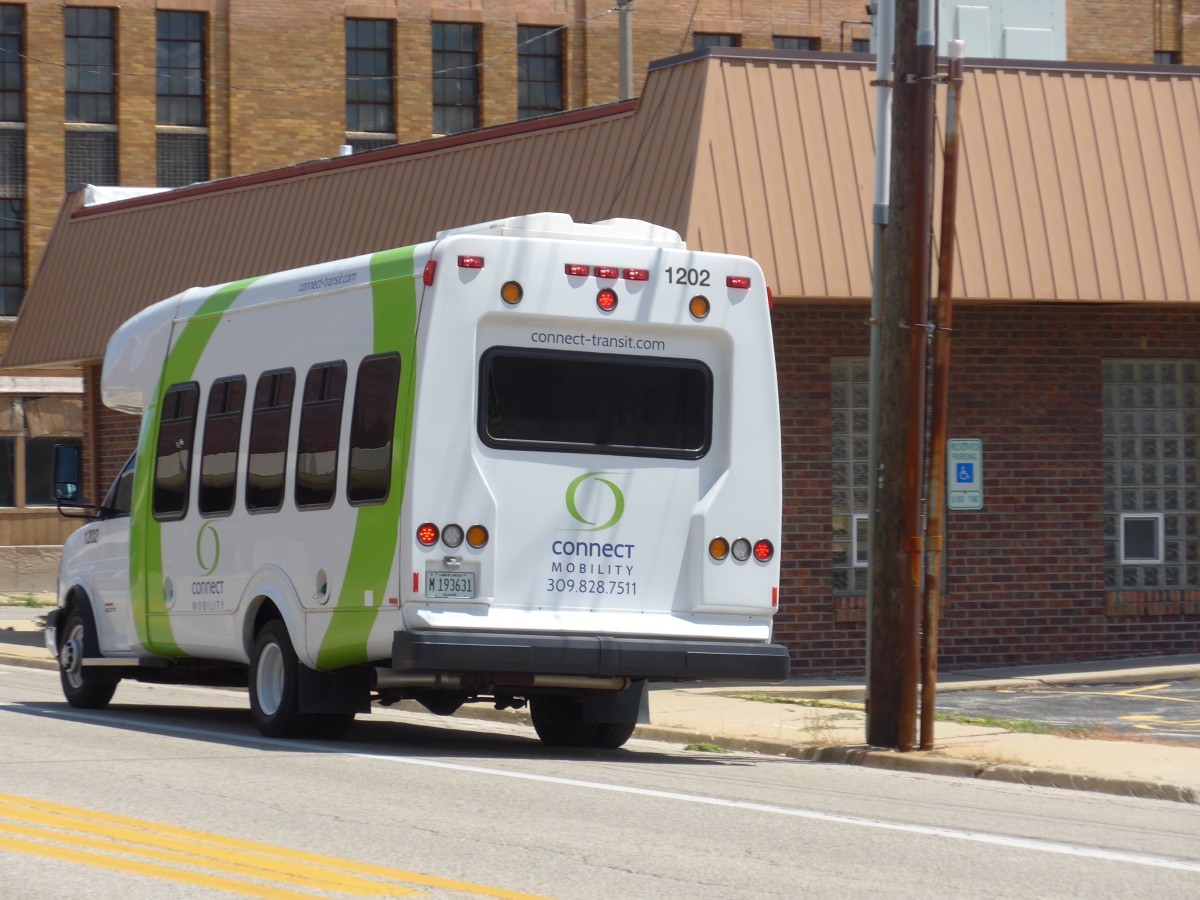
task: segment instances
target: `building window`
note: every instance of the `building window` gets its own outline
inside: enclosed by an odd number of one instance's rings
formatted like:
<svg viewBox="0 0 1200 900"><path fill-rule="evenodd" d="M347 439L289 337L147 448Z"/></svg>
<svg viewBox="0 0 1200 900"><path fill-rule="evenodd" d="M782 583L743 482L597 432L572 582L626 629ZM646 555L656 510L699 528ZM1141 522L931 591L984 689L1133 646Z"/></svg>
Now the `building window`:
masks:
<svg viewBox="0 0 1200 900"><path fill-rule="evenodd" d="M699 50L716 47L740 47L740 35L720 33L702 33L698 32L693 34L693 50Z"/></svg>
<svg viewBox="0 0 1200 900"><path fill-rule="evenodd" d="M108 9L66 7L64 11L65 36L66 122L115 124L115 11Z"/></svg>
<svg viewBox="0 0 1200 900"><path fill-rule="evenodd" d="M851 52L858 53L870 53L871 51L870 39L851 39Z"/></svg>
<svg viewBox="0 0 1200 900"><path fill-rule="evenodd" d="M25 122L23 65L24 41L24 12L22 6L0 5L0 122Z"/></svg>
<svg viewBox="0 0 1200 900"><path fill-rule="evenodd" d="M1102 365L1105 540L1105 583L1108 590L1200 588L1200 360L1106 360Z"/></svg>
<svg viewBox="0 0 1200 900"><path fill-rule="evenodd" d="M869 360L864 357L839 357L831 359L831 450L832 472L832 552L833 588L836 593L864 593L867 588L867 572L869 420Z"/></svg>
<svg viewBox="0 0 1200 900"><path fill-rule="evenodd" d="M346 118L347 142L358 152L396 143L394 105L394 66L395 44L393 22L384 20L364 20L348 19L345 23L346 51Z"/></svg>
<svg viewBox="0 0 1200 900"><path fill-rule="evenodd" d="M562 29L525 26L518 27L518 116L520 120L560 111L564 108L563 97L563 74Z"/></svg>
<svg viewBox="0 0 1200 900"><path fill-rule="evenodd" d="M82 400L78 397L62 396L17 397L0 397L0 506L13 507L53 505L53 448L55 444L69 444L82 448Z"/></svg>
<svg viewBox="0 0 1200 900"><path fill-rule="evenodd" d="M295 487L295 501L299 508L327 507L334 503L343 402L347 378L347 365L343 362L313 366L306 378L298 436Z"/></svg>
<svg viewBox="0 0 1200 900"><path fill-rule="evenodd" d="M774 49L781 50L796 50L815 51L820 49L820 42L818 38L802 37L796 37L776 36L773 38L774 44Z"/></svg>
<svg viewBox="0 0 1200 900"><path fill-rule="evenodd" d="M1159 65L1180 65L1182 61L1182 54L1178 51L1155 51L1153 57L1154 64Z"/></svg>
<svg viewBox="0 0 1200 900"><path fill-rule="evenodd" d="M473 24L449 23L432 23L433 62L433 129L435 133L446 134L461 132L479 127L478 64L478 27Z"/></svg>
<svg viewBox="0 0 1200 900"><path fill-rule="evenodd" d="M68 189L80 184L103 185L118 185L117 132L111 128L84 129L68 126L65 143L66 181Z"/></svg>
<svg viewBox="0 0 1200 900"><path fill-rule="evenodd" d="M18 314L24 294L24 231L25 200L0 198L0 316L14 316Z"/></svg>
<svg viewBox="0 0 1200 900"><path fill-rule="evenodd" d="M157 11L157 173L159 186L176 187L210 179L206 104L207 96L205 76L206 56L206 20L204 12Z"/></svg>

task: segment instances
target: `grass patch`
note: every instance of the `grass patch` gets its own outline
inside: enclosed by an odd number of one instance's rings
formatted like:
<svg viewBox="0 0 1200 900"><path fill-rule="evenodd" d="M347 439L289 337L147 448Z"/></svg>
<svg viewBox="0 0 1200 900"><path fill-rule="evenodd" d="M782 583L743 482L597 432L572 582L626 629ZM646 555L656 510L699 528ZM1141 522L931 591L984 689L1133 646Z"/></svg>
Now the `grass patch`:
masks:
<svg viewBox="0 0 1200 900"><path fill-rule="evenodd" d="M52 598L43 600L31 594L10 594L6 595L0 595L0 606L38 608L49 605L54 606L56 601Z"/></svg>
<svg viewBox="0 0 1200 900"><path fill-rule="evenodd" d="M1061 734L1068 733L1073 730L1033 721L1003 719L987 716L970 716L954 713L935 713L935 720L959 724L993 728L1017 733L1040 734Z"/></svg>
<svg viewBox="0 0 1200 900"><path fill-rule="evenodd" d="M707 742L700 742L698 743L690 743L686 745L684 749L688 751L699 752L722 754L732 753L733 751L715 744Z"/></svg>
<svg viewBox="0 0 1200 900"><path fill-rule="evenodd" d="M784 704L810 708L848 710L862 712L865 704L858 702L793 698L784 696L753 694L740 694L731 696L735 699L739 699L756 702Z"/></svg>

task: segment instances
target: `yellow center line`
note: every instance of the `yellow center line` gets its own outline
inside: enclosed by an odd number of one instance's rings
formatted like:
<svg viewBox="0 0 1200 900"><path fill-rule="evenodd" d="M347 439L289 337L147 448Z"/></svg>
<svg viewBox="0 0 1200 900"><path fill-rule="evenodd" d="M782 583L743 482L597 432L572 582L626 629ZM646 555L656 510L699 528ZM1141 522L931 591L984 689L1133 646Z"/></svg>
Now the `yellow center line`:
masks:
<svg viewBox="0 0 1200 900"><path fill-rule="evenodd" d="M368 878L379 878L432 888L506 900L547 900L536 895L438 877L379 865L358 862L163 824L12 795L0 794L0 803L12 808L27 820L31 811L54 814L79 821L80 827L92 834L128 833L134 841L168 849L182 848L184 852L196 855L206 851L220 850L219 858L227 860L241 860L245 857L223 851L245 851L250 854L301 864L287 867L293 874L310 873L316 878L330 879L330 871ZM250 864L262 867L261 857ZM167 845L168 838L182 838Z"/></svg>
<svg viewBox="0 0 1200 900"><path fill-rule="evenodd" d="M78 863L163 880L204 887L226 892L263 898L267 900L312 900L314 894L289 891L146 863L141 863L129 860L12 838L0 837L0 849L25 854Z"/></svg>
<svg viewBox="0 0 1200 900"><path fill-rule="evenodd" d="M293 875L279 869L226 862L203 855L171 850L160 850L120 843L116 838L90 837L78 831L65 832L51 828L43 828L0 821L0 835L19 835L45 842L64 844L110 853L131 855L167 863L206 869L227 874L292 885L310 890L333 891L350 894L372 896L390 895L417 896L420 892L375 882L360 882L350 876L340 880L331 872L323 878L311 878Z"/></svg>

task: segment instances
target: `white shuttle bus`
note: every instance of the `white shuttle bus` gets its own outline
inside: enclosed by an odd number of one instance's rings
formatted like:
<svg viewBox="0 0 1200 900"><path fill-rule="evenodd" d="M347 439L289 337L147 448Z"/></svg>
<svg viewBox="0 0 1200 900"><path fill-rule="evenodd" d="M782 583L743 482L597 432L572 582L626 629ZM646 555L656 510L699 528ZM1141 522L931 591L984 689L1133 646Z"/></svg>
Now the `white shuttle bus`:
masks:
<svg viewBox="0 0 1200 900"><path fill-rule="evenodd" d="M788 652L771 638L778 603L781 490L780 425L768 296L761 269L749 258L689 251L675 232L633 219L576 224L567 214L540 213L442 232L432 242L180 293L131 317L109 340L100 389L106 406L141 417L139 447L98 507L81 503L79 453L61 446L56 458L56 496L64 510L90 519L65 545L47 644L59 660L65 697L74 707L105 707L120 680L248 685L252 718L269 736L340 736L372 704L414 699L440 715L473 701L529 710L540 739L559 746L620 747L644 718L646 682L707 679L781 681L789 674Z"/></svg>

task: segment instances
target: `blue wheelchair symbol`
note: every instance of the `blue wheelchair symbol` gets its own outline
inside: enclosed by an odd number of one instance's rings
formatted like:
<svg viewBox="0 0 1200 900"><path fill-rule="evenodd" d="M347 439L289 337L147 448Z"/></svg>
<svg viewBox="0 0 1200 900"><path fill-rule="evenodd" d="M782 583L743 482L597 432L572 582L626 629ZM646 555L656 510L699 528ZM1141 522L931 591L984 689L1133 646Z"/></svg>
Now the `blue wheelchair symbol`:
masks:
<svg viewBox="0 0 1200 900"><path fill-rule="evenodd" d="M963 484L971 484L974 480L974 463L958 463L956 466L956 473L955 477L956 483Z"/></svg>

